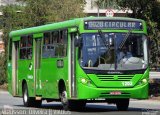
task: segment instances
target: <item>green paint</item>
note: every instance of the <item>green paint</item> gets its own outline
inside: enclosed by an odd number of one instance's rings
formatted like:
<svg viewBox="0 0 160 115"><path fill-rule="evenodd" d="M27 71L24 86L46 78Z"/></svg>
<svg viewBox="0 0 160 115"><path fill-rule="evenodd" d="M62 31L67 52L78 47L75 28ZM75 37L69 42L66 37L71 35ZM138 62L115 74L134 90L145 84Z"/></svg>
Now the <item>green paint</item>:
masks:
<svg viewBox="0 0 160 115"><path fill-rule="evenodd" d="M35 48L35 40L33 43L33 47L32 49L33 55L31 60L20 60L18 55L17 66L18 64L17 71L17 77L18 81L17 86L18 93L17 96L22 96L22 82L24 79L27 83L29 92L29 96L34 97L39 94L43 98L58 99L59 95L58 84L60 80L64 80L69 98L73 98L70 95L70 88L69 69L69 65L72 65L68 61L70 57L69 55L71 44L71 32L86 33L93 33L98 31L96 30L84 30L84 21L89 20L105 19L114 20L123 20L138 21L142 21L143 25L143 30L141 31L136 30L131 32L136 33L143 33L147 35L147 30L145 22L141 20L130 18L123 18L117 17L119 18L111 17L113 18L99 17L101 18L93 17L88 17L86 18L81 18L58 23L48 24L43 26L35 27L14 31L11 32L9 36L14 41L20 41L21 36L28 35L33 35L33 39L39 38L43 39L44 34L43 33L48 31L52 31L60 29L68 29L67 55L66 57L44 58L40 58L40 68L36 72L37 77L35 82L34 79L34 64ZM113 81L101 81L98 79L98 75L94 74L86 74L79 64L78 55L78 48L76 48L75 67L76 87L76 91L77 95L76 99L83 99L106 98L131 98L144 99L148 98L148 83L141 83L141 79L149 79L149 69L146 69L145 73L141 74L135 74L121 75L113 74ZM132 84L131 86L124 86L121 80L117 78L123 76L133 76L131 80ZM11 66L8 66L8 76L9 88L9 92L12 93L12 70ZM128 30L102 30L102 32L128 32ZM63 64L64 64L63 68L57 68L57 60L63 60ZM108 94L113 91L121 91L123 94L115 96ZM32 63L33 68L29 71L29 64ZM87 81L84 83L80 82L83 78ZM112 75L106 74L101 75L104 76L110 76ZM36 87L34 87L34 83L36 83ZM33 79L30 77L33 76ZM36 94L33 92L37 92ZM10 62L12 61L7 61Z"/></svg>

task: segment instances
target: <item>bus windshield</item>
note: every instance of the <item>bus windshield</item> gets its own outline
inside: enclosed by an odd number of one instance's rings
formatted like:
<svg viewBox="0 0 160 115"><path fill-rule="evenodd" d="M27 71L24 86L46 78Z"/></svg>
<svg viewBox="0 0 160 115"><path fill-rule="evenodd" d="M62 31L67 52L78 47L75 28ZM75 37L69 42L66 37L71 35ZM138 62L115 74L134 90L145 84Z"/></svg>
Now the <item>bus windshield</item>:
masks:
<svg viewBox="0 0 160 115"><path fill-rule="evenodd" d="M82 67L87 69L106 70L132 70L143 69L147 68L148 62L148 57L147 42L147 38L144 34L130 33L102 33L103 35L103 39L102 36L98 33L85 33L81 35L82 37L82 45L80 49L80 63Z"/></svg>

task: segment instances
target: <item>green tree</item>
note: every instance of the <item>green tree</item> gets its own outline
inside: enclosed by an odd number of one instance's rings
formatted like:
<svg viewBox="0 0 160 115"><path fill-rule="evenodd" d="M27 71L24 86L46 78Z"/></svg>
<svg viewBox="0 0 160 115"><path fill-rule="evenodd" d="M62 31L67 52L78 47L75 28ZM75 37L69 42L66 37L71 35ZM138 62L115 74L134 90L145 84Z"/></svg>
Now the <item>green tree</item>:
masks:
<svg viewBox="0 0 160 115"><path fill-rule="evenodd" d="M55 22L67 20L72 18L83 17L85 16L83 12L85 2L82 0L48 0L19 0L17 1L21 1L22 4L26 4L23 6L25 7L23 12L22 13L26 14L27 23L27 27L36 26L42 25L47 23L50 22Z"/></svg>
<svg viewBox="0 0 160 115"><path fill-rule="evenodd" d="M6 82L7 82L6 74L6 70L5 72L6 68L5 63L6 59L5 61L5 56L6 55L2 54L0 56L0 85L1 85Z"/></svg>
<svg viewBox="0 0 160 115"><path fill-rule="evenodd" d="M159 13L160 7L160 3L156 0L119 0L118 5L119 3L119 6L123 9L129 9L133 11L133 13L127 15L134 18L138 18L142 19L146 21L148 26L148 30L149 38L150 38L152 42L150 43L152 43L150 48L151 48L150 53L151 54L150 57L151 64L152 66L156 66L158 61L157 58L158 60L158 52L160 52L156 49L158 49L158 43L160 36L160 31L159 33L160 25L159 21L160 17L160 11Z"/></svg>
<svg viewBox="0 0 160 115"><path fill-rule="evenodd" d="M113 9L111 8L116 9L114 8L118 9L117 0L96 0L95 3L95 4L97 7L98 12L97 10L98 15L99 17L99 9Z"/></svg>
<svg viewBox="0 0 160 115"><path fill-rule="evenodd" d="M6 73L7 67L7 60L9 33L10 32L13 30L15 30L29 27L43 25L50 22L55 22L67 20L72 18L76 18L85 16L83 12L84 4L85 4L84 0L16 0L20 3L19 4L11 5L4 6L2 9L3 15L1 19L2 21L3 39L5 46L5 54L0 56L0 84L2 84L7 81L7 71Z"/></svg>
<svg viewBox="0 0 160 115"><path fill-rule="evenodd" d="M49 10L52 2L50 1L52 0L46 0L48 1L44 0L18 0L21 1L24 8L24 10L20 13L23 14L24 14L26 19L27 19L27 22L24 18L23 20L25 20L25 29L26 27L37 26L42 25L46 23L47 22L48 22L47 16L51 15L50 14L50 11Z"/></svg>
<svg viewBox="0 0 160 115"><path fill-rule="evenodd" d="M84 9L85 1L83 0L56 0L52 1L52 4L50 9L53 15L49 15L52 17L49 18L51 22L52 20L55 21L62 21L75 18L84 17L85 15L83 11ZM54 18L53 16L54 14Z"/></svg>
<svg viewBox="0 0 160 115"><path fill-rule="evenodd" d="M6 78L7 74L6 72L7 68L7 60L8 44L9 32L13 30L22 28L23 24L22 15L20 16L17 11L22 10L23 8L19 6L15 5L10 5L3 7L2 13L3 11L3 16L1 17L2 27L1 26L3 33L3 39L5 47L5 52L4 54L0 54L0 84L4 84L2 83L7 82L7 76Z"/></svg>

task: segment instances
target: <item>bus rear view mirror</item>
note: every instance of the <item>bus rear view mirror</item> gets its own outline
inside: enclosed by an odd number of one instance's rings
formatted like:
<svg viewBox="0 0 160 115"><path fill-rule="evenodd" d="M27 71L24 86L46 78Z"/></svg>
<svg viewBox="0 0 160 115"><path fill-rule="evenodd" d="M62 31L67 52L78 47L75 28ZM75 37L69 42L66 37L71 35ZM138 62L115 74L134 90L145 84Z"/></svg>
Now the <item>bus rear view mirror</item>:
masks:
<svg viewBox="0 0 160 115"><path fill-rule="evenodd" d="M114 46L114 38L109 38L109 46Z"/></svg>
<svg viewBox="0 0 160 115"><path fill-rule="evenodd" d="M82 42L81 43L82 39L80 36L75 36L75 45L76 47L80 47Z"/></svg>

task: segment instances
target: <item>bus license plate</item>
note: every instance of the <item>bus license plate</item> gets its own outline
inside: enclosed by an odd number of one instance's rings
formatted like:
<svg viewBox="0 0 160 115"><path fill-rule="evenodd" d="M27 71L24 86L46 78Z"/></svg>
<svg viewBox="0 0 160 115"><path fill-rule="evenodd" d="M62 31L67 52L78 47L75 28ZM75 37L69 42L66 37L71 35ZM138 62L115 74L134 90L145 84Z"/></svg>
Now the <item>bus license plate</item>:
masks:
<svg viewBox="0 0 160 115"><path fill-rule="evenodd" d="M109 93L111 94L109 95L121 95L121 92L119 91L114 91Z"/></svg>

